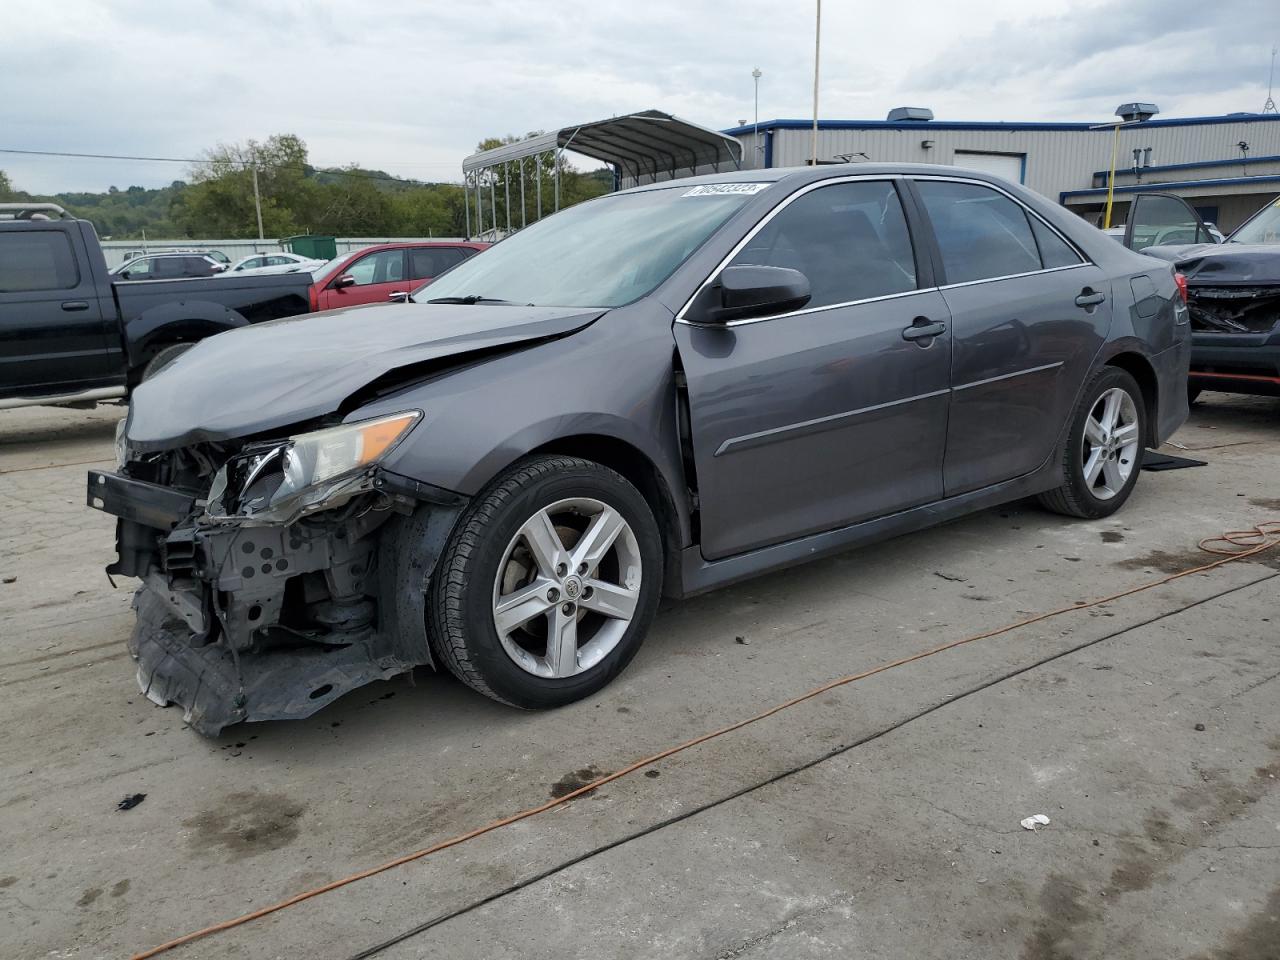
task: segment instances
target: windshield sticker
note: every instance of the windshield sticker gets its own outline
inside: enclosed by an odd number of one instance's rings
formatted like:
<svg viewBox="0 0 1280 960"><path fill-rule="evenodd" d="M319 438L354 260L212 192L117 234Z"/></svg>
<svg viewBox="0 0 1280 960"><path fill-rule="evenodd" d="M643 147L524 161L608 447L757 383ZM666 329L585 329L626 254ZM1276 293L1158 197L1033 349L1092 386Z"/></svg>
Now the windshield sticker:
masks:
<svg viewBox="0 0 1280 960"><path fill-rule="evenodd" d="M771 184L765 183L719 183L701 185L690 189L681 195L682 197L724 195L753 195L767 188Z"/></svg>

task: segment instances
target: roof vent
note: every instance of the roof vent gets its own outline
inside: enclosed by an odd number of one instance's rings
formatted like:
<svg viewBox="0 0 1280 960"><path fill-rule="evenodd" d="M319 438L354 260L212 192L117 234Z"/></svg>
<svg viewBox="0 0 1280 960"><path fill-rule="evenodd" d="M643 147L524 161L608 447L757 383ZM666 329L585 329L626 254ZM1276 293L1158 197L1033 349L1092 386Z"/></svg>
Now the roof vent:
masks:
<svg viewBox="0 0 1280 960"><path fill-rule="evenodd" d="M934 119L934 115L931 109L919 107L898 107L890 110L886 118L888 122L915 121L919 122L930 121Z"/></svg>
<svg viewBox="0 0 1280 960"><path fill-rule="evenodd" d="M1123 104L1116 108L1115 114L1127 122L1137 122L1149 120L1153 115L1160 113L1158 108L1154 103L1133 102Z"/></svg>

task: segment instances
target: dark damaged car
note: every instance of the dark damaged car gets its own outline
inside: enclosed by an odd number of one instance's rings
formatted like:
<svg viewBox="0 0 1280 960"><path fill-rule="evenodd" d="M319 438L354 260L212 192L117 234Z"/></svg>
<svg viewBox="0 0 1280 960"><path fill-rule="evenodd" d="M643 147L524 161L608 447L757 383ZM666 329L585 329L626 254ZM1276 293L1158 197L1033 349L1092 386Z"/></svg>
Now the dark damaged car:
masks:
<svg viewBox="0 0 1280 960"><path fill-rule="evenodd" d="M203 341L138 390L118 444L119 470L89 473L89 503L119 517L116 574L140 578L131 646L141 687L154 702L180 704L193 728L209 735L236 721L304 717L355 686L427 664L446 668L479 692L520 708L557 707L599 690L630 662L654 619L660 596L682 597L1031 494L1062 514L1096 519L1120 508L1138 480L1144 445L1164 440L1186 418L1187 313L1168 265L1133 253L1039 196L985 175L946 167L869 165L760 171L663 183L586 202L533 225L455 268L403 305L356 308L260 325Z"/></svg>
<svg viewBox="0 0 1280 960"><path fill-rule="evenodd" d="M1280 198L1266 205L1221 244L1165 245L1147 247L1143 252L1173 262L1186 279L1193 335L1193 344L1189 386L1193 399L1202 389L1280 396Z"/></svg>

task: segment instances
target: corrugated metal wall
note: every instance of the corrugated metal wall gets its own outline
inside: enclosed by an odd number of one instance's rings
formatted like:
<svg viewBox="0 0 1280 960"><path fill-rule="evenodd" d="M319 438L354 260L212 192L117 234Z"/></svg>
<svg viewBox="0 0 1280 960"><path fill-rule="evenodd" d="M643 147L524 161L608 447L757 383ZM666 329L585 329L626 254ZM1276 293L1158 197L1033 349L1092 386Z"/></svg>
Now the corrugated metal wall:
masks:
<svg viewBox="0 0 1280 960"><path fill-rule="evenodd" d="M818 159L865 153L871 161L953 163L956 150L1025 154L1027 158L1025 184L1056 201L1060 192L1092 187L1092 173L1110 166L1112 135L1111 130L971 130L924 122L906 129L891 128L819 129ZM1120 130L1118 166L1132 165L1132 149L1152 147L1151 164L1159 165L1240 157L1239 141L1249 142L1251 155L1259 156L1280 154L1280 122L1242 120L1238 122L1171 126L1142 126ZM776 129L772 137L772 167L805 165L810 157L811 133L809 129ZM750 133L741 136L748 160L757 154ZM1203 171L1190 171L1187 180L1222 175ZM932 149L921 146L926 139L933 142Z"/></svg>

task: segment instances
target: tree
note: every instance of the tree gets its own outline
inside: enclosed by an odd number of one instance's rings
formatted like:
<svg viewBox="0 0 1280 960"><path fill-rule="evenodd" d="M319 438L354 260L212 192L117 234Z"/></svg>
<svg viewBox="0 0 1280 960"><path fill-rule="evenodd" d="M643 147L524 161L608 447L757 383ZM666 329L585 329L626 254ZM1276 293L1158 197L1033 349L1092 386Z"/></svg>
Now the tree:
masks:
<svg viewBox="0 0 1280 960"><path fill-rule="evenodd" d="M189 236L201 235L234 238L251 238L258 235L253 182L256 167L264 233L272 238L299 232L298 212L315 205L305 178L310 170L305 143L294 134L272 135L262 144L251 139L244 144L219 144L205 153L206 159L191 170L192 183L173 208L173 215L186 229Z"/></svg>
<svg viewBox="0 0 1280 960"><path fill-rule="evenodd" d="M13 188L11 180L5 171L0 170L0 201L17 199L17 193Z"/></svg>

